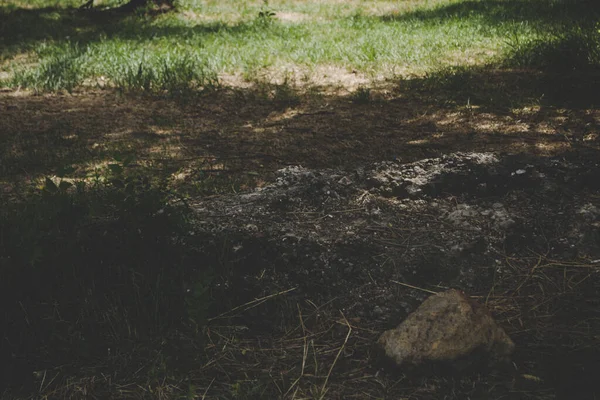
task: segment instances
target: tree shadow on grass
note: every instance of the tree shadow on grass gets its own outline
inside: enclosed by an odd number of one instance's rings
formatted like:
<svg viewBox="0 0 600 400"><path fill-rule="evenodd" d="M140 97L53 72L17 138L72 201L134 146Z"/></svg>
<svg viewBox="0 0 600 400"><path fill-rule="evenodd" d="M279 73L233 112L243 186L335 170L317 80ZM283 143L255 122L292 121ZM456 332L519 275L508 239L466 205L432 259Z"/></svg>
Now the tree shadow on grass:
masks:
<svg viewBox="0 0 600 400"><path fill-rule="evenodd" d="M383 21L396 22L419 20L424 22L439 23L451 19L479 19L487 25L492 26L508 22L531 23L541 26L559 26L570 20L591 22L600 12L600 6L595 2L590 1L550 0L531 1L527 0L488 0L484 1L463 1L441 6L426 10L420 10L404 13L388 14L380 17Z"/></svg>
<svg viewBox="0 0 600 400"><path fill-rule="evenodd" d="M231 24L219 21L202 23L191 26L172 24L155 24L156 18L120 13L109 10L83 10L72 8L49 7L33 9L14 8L0 6L0 59L8 59L18 54L27 52L43 41L53 41L84 46L90 43L111 38L143 42L148 42L154 39L164 37L178 37L184 39L191 36L212 34L221 32L233 35L244 35L251 31L265 28L266 25L259 20L242 22Z"/></svg>
<svg viewBox="0 0 600 400"><path fill-rule="evenodd" d="M264 24L257 20L241 22L232 25L222 22L205 22L187 26L178 21L149 19L139 16L125 16L108 12L53 8L33 9L14 9L1 7L0 41L1 57L9 59L20 53L25 53L44 40L54 41L44 50L48 53L42 56L42 64L31 73L15 71L19 78L11 84L45 90L72 89L94 75L104 75L118 87L163 86L168 90L177 90L195 80L204 81L204 75L215 75L208 59L198 60L177 54L167 60L163 57L148 57L138 54L131 60L121 55L142 48L156 38L196 39L200 47L203 36L218 33L242 37L269 27L271 34L277 35L280 24ZM599 34L596 28L598 8L585 3L548 1L535 2L518 0L479 2L470 1L452 4L428 10L386 15L382 17L364 16L359 18L378 18L390 23L418 20L437 24L450 20L480 19L483 30L507 22L531 22L542 38L538 41L519 43L518 37L506 37L513 49L495 64L501 67L544 68L550 72L540 79L532 74L534 82L524 82L526 88L531 87L531 95L545 96L551 102L578 103L582 106L592 103L598 80L598 66L600 62ZM461 95L470 90L470 101L478 101L479 92L490 92L487 88L479 89L473 86L482 83L489 87L480 77L489 73L486 68L467 68L433 73L422 83L456 91L456 86L465 85L457 92ZM103 66L97 71L94 65L85 64L86 52L98 50L85 47L89 44L107 39L120 39L124 43L117 43L114 49L100 50L114 53L115 65ZM172 79L168 82L160 82L165 76ZM201 70L200 77L195 76L193 72ZM207 86L202 82L198 86Z"/></svg>
<svg viewBox="0 0 600 400"><path fill-rule="evenodd" d="M482 110L508 112L513 109L535 106L581 110L597 107L600 103L600 69L592 68L585 71L567 72L544 71L531 68L510 68L476 67L474 68L453 68L429 74L425 77L398 81L399 88L415 96L424 96L433 102L440 104L450 103L454 105L476 107Z"/></svg>
<svg viewBox="0 0 600 400"><path fill-rule="evenodd" d="M575 26L550 39L520 46L496 65L450 68L418 78L392 81L354 95L328 95L325 87L306 88L287 82L280 85L256 81L254 86L217 90L203 94L188 93L189 97L118 96L109 90L55 97L3 96L0 101L6 112L0 125L4 130L1 169L6 176L39 176L67 164L76 164L89 171L91 164L105 162L112 154L131 153L192 181L207 170L224 176L242 171L260 175L289 164L300 164L309 167L346 167L386 159L414 160L454 151L476 151L554 153L580 147L598 146L598 107L600 103L600 33L587 27ZM201 29L207 32L229 29L240 34L253 27L251 23L231 27L218 24L201 25L194 28L145 26L140 32L134 28L139 21L133 19L129 30L117 29L115 34L134 34L145 38L153 29L178 36L189 29ZM467 3L464 7L474 7L477 12L485 12L477 3ZM99 32L91 32L89 38L94 38Z"/></svg>
<svg viewBox="0 0 600 400"><path fill-rule="evenodd" d="M423 90L438 97L434 100L476 105L488 109L517 108L534 104L551 107L580 108L596 107L600 102L600 34L597 28L600 15L600 7L597 3L582 1L563 1L547 0L541 1L510 0L506 1L465 1L431 9L399 14L386 15L381 18L387 21L399 22L416 19L425 22L440 23L449 19L465 20L480 19L484 26L490 27L508 22L531 23L540 38L521 43L518 37L505 37L510 46L509 51L490 65L478 66L450 67L429 74L425 77L404 82L404 87L419 92Z"/></svg>
<svg viewBox="0 0 600 400"><path fill-rule="evenodd" d="M102 18L102 13L92 13L72 8L66 8L51 7L31 9L0 7L0 45L2 49L0 56L5 59L29 50L37 43L47 40L78 41L84 41L92 36L97 36L103 30L110 30L112 24L119 21L119 17L115 16L116 21Z"/></svg>
<svg viewBox="0 0 600 400"><path fill-rule="evenodd" d="M191 34L208 34L218 32L225 32L235 35L242 35L259 27L256 21L241 22L233 25L221 21L196 24L192 26L161 24L151 24L156 20L146 17L116 13L109 10L81 10L74 8L49 7L34 9L17 8L6 6L0 6L0 43L3 49L0 56L7 58L31 48L35 44L45 40L73 42L84 44L99 40L105 37L118 37L124 39L146 41L158 37L176 36L184 38ZM508 1L467 1L426 10L386 15L380 17L362 16L361 18L375 18L392 23L418 20L437 24L452 19L466 20L475 18L481 19L485 26L492 26L507 22L525 22L532 23L545 32L556 32L557 28L567 27L574 22L580 25L584 24L593 27L600 11L599 6L582 2L544 0L540 1L510 0Z"/></svg>
<svg viewBox="0 0 600 400"><path fill-rule="evenodd" d="M497 65L449 68L417 78L393 80L363 92L348 96L323 94L329 90L324 87L300 87L293 83L275 84L258 81L246 88L226 88L202 94L188 93L188 97L116 96L109 90L54 97L6 96L0 99L0 106L7 109L3 122L2 171L8 176L37 176L48 173L64 164L78 164L89 171L91 163L105 162L112 154L135 153L139 158L156 161L170 172L188 168L187 161L193 159L192 176L221 168L221 176L246 171L259 174L292 164L318 168L348 166L385 159L415 160L454 151L477 151L550 153L598 145L598 107L600 103L600 63L598 33L578 29L556 41L534 43L521 47Z"/></svg>

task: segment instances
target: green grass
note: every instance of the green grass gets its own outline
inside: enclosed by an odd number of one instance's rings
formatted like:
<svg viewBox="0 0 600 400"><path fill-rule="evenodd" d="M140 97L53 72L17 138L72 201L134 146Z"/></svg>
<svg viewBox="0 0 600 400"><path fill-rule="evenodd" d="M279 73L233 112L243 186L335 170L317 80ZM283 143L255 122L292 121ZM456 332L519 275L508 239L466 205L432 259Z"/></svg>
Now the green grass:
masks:
<svg viewBox="0 0 600 400"><path fill-rule="evenodd" d="M262 2L179 1L179 13L150 18L142 15L115 18L97 13L82 13L66 7L78 3L49 1L36 3L39 8L23 9L8 5L0 9L4 23L0 27L0 57L5 77L1 85L11 87L25 87L43 91L71 90L80 85L107 85L127 90L134 89L165 91L214 87L219 74L243 73L246 78L268 71L293 67L309 69L321 66L335 66L373 76L421 75L452 67L482 65L501 61L520 53L521 64L540 64L547 61L528 57L527 51L541 43L551 45L568 33L577 40L594 34L593 15L584 5L569 5L551 0L464 1L456 0L424 1L420 3L376 2L330 2L273 1L267 10ZM264 17L264 10L275 12L275 17ZM597 50L590 61L598 64ZM585 26L578 34L572 26Z"/></svg>

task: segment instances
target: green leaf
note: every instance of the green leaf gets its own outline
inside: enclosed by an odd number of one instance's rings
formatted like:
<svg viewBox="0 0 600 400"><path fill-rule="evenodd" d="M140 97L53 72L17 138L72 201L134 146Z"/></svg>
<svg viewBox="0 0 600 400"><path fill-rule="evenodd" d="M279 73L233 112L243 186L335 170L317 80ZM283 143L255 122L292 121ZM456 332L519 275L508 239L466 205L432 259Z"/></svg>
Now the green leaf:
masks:
<svg viewBox="0 0 600 400"><path fill-rule="evenodd" d="M121 165L117 164L108 164L108 167L113 174L118 175L122 174L123 170L123 168Z"/></svg>
<svg viewBox="0 0 600 400"><path fill-rule="evenodd" d="M50 178L46 177L45 181L44 190L45 190L51 193L55 193L59 190L55 183Z"/></svg>
<svg viewBox="0 0 600 400"><path fill-rule="evenodd" d="M133 155L129 155L124 158L122 162L123 167L127 167L128 166L134 161L134 157Z"/></svg>
<svg viewBox="0 0 600 400"><path fill-rule="evenodd" d="M113 179L111 182L114 187L121 189L125 187L125 185L121 179Z"/></svg>
<svg viewBox="0 0 600 400"><path fill-rule="evenodd" d="M59 187L60 190L64 191L68 189L73 186L73 184L67 181L64 181L64 180L60 182Z"/></svg>
<svg viewBox="0 0 600 400"><path fill-rule="evenodd" d="M56 174L59 178L64 178L62 177L72 174L77 169L71 166L64 166L60 168L59 168Z"/></svg>

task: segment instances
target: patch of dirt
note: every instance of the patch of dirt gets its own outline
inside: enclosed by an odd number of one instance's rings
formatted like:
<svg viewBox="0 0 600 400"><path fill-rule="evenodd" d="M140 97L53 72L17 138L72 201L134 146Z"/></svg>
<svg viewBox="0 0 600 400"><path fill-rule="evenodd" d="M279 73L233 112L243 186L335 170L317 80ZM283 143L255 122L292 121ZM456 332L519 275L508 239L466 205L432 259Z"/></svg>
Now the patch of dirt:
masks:
<svg viewBox="0 0 600 400"><path fill-rule="evenodd" d="M115 153L132 153L140 163L159 166L174 177L184 173L188 178L178 181L180 185L195 186L200 177L212 176L223 182L238 178L241 185L255 185L253 175L270 180L274 171L287 165L301 165L311 168L325 168L356 165L383 160L411 161L455 151L482 151L541 154L557 154L579 148L598 148L599 111L595 108L572 109L543 106L507 109L492 109L475 105L462 106L439 99L445 92L416 92L406 83L383 82L369 89L363 99L349 93L362 85L366 78L344 71L325 69L317 80L321 82L345 81L341 86L296 86L292 84L253 82L241 84L240 78L232 77L233 87L186 99L115 94L109 90L77 92L70 95L33 95L25 91L0 91L0 171L6 180L38 179L67 164L77 166L80 175L91 172L94 165L110 160Z"/></svg>
<svg viewBox="0 0 600 400"><path fill-rule="evenodd" d="M501 157L491 153L457 153L410 163L380 162L353 169L309 169L292 165L277 172L275 182L255 191L193 202L197 216L196 233L226 246L222 249L237 261L231 274L224 274L218 298L230 299L221 304L230 324L244 329L236 333L215 325L220 337L234 337L247 354L220 365L231 377L244 370L251 381L261 382L265 374L252 366L269 364L282 373L283 383L305 397L325 375L330 398L344 398L361 391L377 398L386 394L396 398L412 394L415 398L438 399L454 384L458 397L516 398L525 390L532 390L532 398L562 398L566 393L597 394L594 375L599 365L583 355L596 341L591 332L599 332L597 292L600 288L600 165L595 154L574 154L566 158L539 157L522 155ZM388 370L378 370L378 361L371 353L371 346L382 331L396 325L432 291L442 291L452 286L480 296L518 345L514 368L499 375L448 380L432 377L425 388L415 389L409 378L400 376L405 385L392 384L398 377ZM221 350L229 339L215 339L213 358L234 357L237 349ZM222 385L226 377L211 367L203 371ZM301 366L307 362L314 371L304 377ZM226 313L234 304L244 304L243 308ZM585 327L584 331L572 329L574 323ZM267 355L259 342L270 345ZM340 348L342 358L332 358ZM265 382L264 390L274 390ZM574 380L571 368L578 370Z"/></svg>
<svg viewBox="0 0 600 400"><path fill-rule="evenodd" d="M277 19L285 22L289 22L293 23L305 21L305 20L309 19L309 16L305 14L296 12L284 12L278 11L275 16Z"/></svg>
<svg viewBox="0 0 600 400"><path fill-rule="evenodd" d="M566 107L548 103L495 107L494 99L468 102L448 87L415 89L406 81L381 83L361 99L348 89L258 81L183 98L123 94L102 90L38 96L25 92L0 91L0 191L13 193L69 164L78 168L73 177L83 177L119 154L134 155L138 164L192 195L198 221L194 233L204 239L209 260L221 273L211 289L215 302L202 346L190 343L191 383L209 398L444 398L535 398L588 398L597 391L591 371L598 370L598 310L600 242L599 110L591 106ZM380 333L396 325L430 293L450 287L462 288L487 305L517 344L516 369L466 377L407 377L400 372L381 369L371 347ZM525 74L487 76L492 84L523 85ZM361 86L360 81L350 80L348 88ZM111 385L99 378L95 385ZM332 71L337 78L348 72Z"/></svg>
<svg viewBox="0 0 600 400"><path fill-rule="evenodd" d="M386 86L384 80L384 76L374 77L370 77L363 73L332 65L323 65L309 68L300 67L296 65L288 65L264 70L252 77L246 77L247 79L240 79L232 80L230 76L225 76L225 83L233 87L248 87L248 79L255 84L262 85L265 81L269 84L282 85L290 85L293 89L303 93L311 92L318 88L321 94L332 95L344 95L356 91L359 87Z"/></svg>
<svg viewBox="0 0 600 400"><path fill-rule="evenodd" d="M205 15L205 14L200 13L190 10L184 10L179 13L179 14L181 18L194 21L213 22L219 21L218 18Z"/></svg>

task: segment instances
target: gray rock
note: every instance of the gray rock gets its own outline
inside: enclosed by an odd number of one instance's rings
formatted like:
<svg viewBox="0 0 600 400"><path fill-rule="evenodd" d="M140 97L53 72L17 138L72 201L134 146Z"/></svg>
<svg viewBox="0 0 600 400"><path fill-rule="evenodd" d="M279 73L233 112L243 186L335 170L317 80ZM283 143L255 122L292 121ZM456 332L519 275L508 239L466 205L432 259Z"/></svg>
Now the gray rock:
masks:
<svg viewBox="0 0 600 400"><path fill-rule="evenodd" d="M474 219L481 214L476 209L464 204L462 204L457 207L457 209L449 213L446 218L452 223L457 226L468 228L472 227L469 221Z"/></svg>
<svg viewBox="0 0 600 400"><path fill-rule="evenodd" d="M470 366L485 364L493 364L507 361L516 346L503 329L496 324L485 307L470 299L461 291L452 289L432 296L427 299L395 329L384 332L378 340L378 344L384 350L386 355L398 365L419 366L431 363L442 363L460 370Z"/></svg>
<svg viewBox="0 0 600 400"><path fill-rule="evenodd" d="M593 205L588 203L583 206L578 210L578 214L582 215L585 219L589 221L593 221L599 218L600 216L600 209L597 207Z"/></svg>

